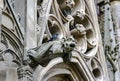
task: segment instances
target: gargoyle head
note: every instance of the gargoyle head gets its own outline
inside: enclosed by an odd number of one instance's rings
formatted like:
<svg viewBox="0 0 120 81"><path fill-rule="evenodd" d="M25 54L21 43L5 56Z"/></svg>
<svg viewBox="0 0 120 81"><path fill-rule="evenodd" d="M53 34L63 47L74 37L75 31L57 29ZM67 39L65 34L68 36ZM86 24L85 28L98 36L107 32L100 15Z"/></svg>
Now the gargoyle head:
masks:
<svg viewBox="0 0 120 81"><path fill-rule="evenodd" d="M71 36L69 38L68 36L65 40L64 38L63 47L65 52L68 52L73 50L76 46L77 41Z"/></svg>

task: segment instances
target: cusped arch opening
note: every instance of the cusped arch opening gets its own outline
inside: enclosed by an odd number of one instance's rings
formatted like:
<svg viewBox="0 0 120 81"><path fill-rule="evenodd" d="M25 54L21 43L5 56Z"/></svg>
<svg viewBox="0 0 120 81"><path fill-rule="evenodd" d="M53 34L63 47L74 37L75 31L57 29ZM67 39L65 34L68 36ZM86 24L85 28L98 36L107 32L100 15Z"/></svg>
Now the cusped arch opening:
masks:
<svg viewBox="0 0 120 81"><path fill-rule="evenodd" d="M80 66L76 63L69 62L67 63L62 62L62 63L57 64L55 65L47 71L43 77L40 81L89 81L87 75L86 77L85 71L80 68L82 67L78 67ZM46 68L48 68L47 66Z"/></svg>

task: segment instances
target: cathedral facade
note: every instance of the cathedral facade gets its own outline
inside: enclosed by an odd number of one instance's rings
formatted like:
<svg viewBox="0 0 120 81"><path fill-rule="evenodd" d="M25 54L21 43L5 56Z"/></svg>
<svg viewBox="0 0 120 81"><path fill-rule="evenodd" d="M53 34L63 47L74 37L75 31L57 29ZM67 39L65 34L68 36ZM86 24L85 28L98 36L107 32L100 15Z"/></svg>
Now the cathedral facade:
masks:
<svg viewBox="0 0 120 81"><path fill-rule="evenodd" d="M108 1L110 0L0 0L0 58L0 81L119 81L119 41L120 41L119 34L119 13L120 1L114 0Z"/></svg>

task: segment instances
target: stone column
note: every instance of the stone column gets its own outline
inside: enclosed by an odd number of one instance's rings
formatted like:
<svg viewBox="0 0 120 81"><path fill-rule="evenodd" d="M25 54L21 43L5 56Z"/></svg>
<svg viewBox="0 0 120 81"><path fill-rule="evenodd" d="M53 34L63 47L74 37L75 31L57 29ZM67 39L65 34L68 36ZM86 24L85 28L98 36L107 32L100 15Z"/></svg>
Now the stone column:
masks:
<svg viewBox="0 0 120 81"><path fill-rule="evenodd" d="M23 56L24 60L25 62L27 59L27 50L33 48L35 48L37 45L37 37L36 32L37 18L37 0L25 0L25 29L24 33L25 31L24 40L24 58ZM25 65L20 67L17 69L18 73L18 77L19 81L34 81L32 80L33 76L32 77L33 74L30 70L30 69L29 65L25 64Z"/></svg>
<svg viewBox="0 0 120 81"><path fill-rule="evenodd" d="M115 46L115 39L113 26L111 12L111 8L109 2L109 0L106 0L105 3L104 9L105 7L104 12L104 46L107 45L111 46L111 50L112 48L112 51Z"/></svg>
<svg viewBox="0 0 120 81"><path fill-rule="evenodd" d="M25 20L26 18L25 22L26 20L25 25L26 23L25 28L25 43L24 44L25 48L24 52L25 50L24 54L25 52L24 56L25 54L24 58L26 61L26 51L31 48L35 48L37 45L37 41L36 28L37 20L36 22L37 18L36 20L37 16L36 17L37 10L36 12L37 8L36 5L37 7L37 0L25 0L26 9L25 10L26 16Z"/></svg>
<svg viewBox="0 0 120 81"><path fill-rule="evenodd" d="M118 52L118 56L120 56L120 1L118 0L112 0L111 3L112 13L114 25L115 34L116 44L117 46L119 44ZM119 66L118 65L119 68L117 72L115 74L115 81L119 81L120 71L120 58L118 58L118 62Z"/></svg>
<svg viewBox="0 0 120 81"><path fill-rule="evenodd" d="M112 1L111 4L112 12L113 16L112 14L114 23L115 27L114 25L115 30L115 34L116 42L119 43L120 43L120 1L116 0L117 1Z"/></svg>

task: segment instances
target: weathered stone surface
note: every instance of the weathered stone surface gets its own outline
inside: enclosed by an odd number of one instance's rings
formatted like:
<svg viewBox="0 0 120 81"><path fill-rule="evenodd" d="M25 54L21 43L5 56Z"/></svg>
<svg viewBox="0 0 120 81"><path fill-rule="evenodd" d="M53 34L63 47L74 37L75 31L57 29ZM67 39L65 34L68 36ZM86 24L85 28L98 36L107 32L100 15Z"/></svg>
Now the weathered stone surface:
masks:
<svg viewBox="0 0 120 81"><path fill-rule="evenodd" d="M106 62L105 64L105 58L102 45L98 23L96 10L94 0L19 0L21 1L15 0L4 0L4 5L5 5L3 10L1 10L0 20L1 30L0 28L1 33L0 40L1 40L0 57L0 64L1 62L0 71L0 81L108 81ZM0 2L0 7L4 7L2 5Z"/></svg>

